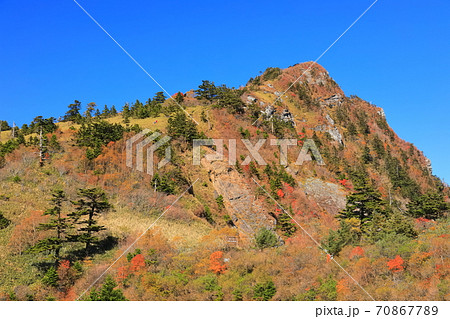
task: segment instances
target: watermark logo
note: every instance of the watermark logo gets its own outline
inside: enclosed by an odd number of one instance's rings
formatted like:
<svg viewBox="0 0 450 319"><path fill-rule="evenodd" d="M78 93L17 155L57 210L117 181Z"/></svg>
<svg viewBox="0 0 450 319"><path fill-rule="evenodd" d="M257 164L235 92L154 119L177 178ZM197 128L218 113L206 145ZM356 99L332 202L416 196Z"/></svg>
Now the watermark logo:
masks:
<svg viewBox="0 0 450 319"><path fill-rule="evenodd" d="M136 170L144 173L144 151L146 151L146 173L153 176L154 170L154 153L162 146L168 143L172 138L168 136L161 136L162 134L158 132L155 132L150 135L151 131L148 129L144 129L144 130L132 137L126 141L126 166L130 168L134 168L134 156L136 159ZM171 149L170 145L166 145L164 158L158 163L157 168L160 169L171 161ZM135 154L133 153L133 149L135 149Z"/></svg>
<svg viewBox="0 0 450 319"><path fill-rule="evenodd" d="M200 165L201 157L201 146L215 147L215 151L211 154L207 154L203 157L208 161L225 161L224 150L224 139L195 139L193 142L193 165ZM249 154L242 162L241 166L249 165L253 158L257 164L262 166L267 165L267 163L258 151L266 144L267 139L259 139L253 144L249 139L240 139L241 143L245 146ZM312 161L311 153L318 165L325 165L322 157L317 147L312 139L306 139L294 164L297 165L301 165L307 161ZM288 146L296 146L298 142L296 139L270 139L270 146L279 146L279 153L280 165L288 166ZM236 149L237 139L229 139L227 148L228 150L228 163L234 166L237 162Z"/></svg>
<svg viewBox="0 0 450 319"><path fill-rule="evenodd" d="M288 148L298 145L297 139L259 139L255 141L251 141L248 139L193 139L192 157L192 165L200 165L202 155L207 162L218 161L228 161L229 166L238 164L237 157L237 143L238 141L244 145L249 154L245 157L239 165L244 166L249 165L252 160L257 164L261 166L267 165L266 161L260 153L261 148L268 146L279 148L279 165L288 166ZM166 144L164 158L157 165L157 169L160 169L171 161L171 147L168 143L172 138L168 136L163 136L158 132L151 133L150 129L145 129L126 141L126 166L144 173L144 153L146 150L146 173L150 175L154 174L155 167L154 158L154 153L161 147ZM312 161L312 155L317 165L325 165L322 157L317 147L312 139L305 139L294 164L299 166L308 161ZM202 154L201 150L202 146L210 148L210 153ZM225 158L224 150L226 147L228 158Z"/></svg>

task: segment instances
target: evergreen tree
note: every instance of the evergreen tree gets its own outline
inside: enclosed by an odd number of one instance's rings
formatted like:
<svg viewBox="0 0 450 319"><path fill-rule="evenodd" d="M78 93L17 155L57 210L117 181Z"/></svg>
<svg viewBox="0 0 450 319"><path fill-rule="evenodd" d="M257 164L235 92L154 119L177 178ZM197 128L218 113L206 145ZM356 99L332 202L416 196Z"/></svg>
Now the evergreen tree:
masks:
<svg viewBox="0 0 450 319"><path fill-rule="evenodd" d="M11 222L10 220L5 217L4 217L2 212L0 212L0 230L5 228L9 226Z"/></svg>
<svg viewBox="0 0 450 319"><path fill-rule="evenodd" d="M62 148L57 139L56 135L54 133L48 143L49 148L54 152L57 152L62 150Z"/></svg>
<svg viewBox="0 0 450 319"><path fill-rule="evenodd" d="M292 223L292 218L287 214L283 212L279 215L277 219L279 224L277 225L281 230L282 231L284 236L289 237L290 237L294 234L297 229L294 223Z"/></svg>
<svg viewBox="0 0 450 319"><path fill-rule="evenodd" d="M257 284L254 288L254 299L263 301L267 301L271 299L276 293L276 288L272 280L261 284Z"/></svg>
<svg viewBox="0 0 450 319"><path fill-rule="evenodd" d="M130 110L133 117L139 118L141 119L149 117L149 109L143 104L138 100L136 100L136 101L132 106Z"/></svg>
<svg viewBox="0 0 450 319"><path fill-rule="evenodd" d="M351 123L348 125L347 131L349 135L349 136L353 136L357 135L357 131L356 127L353 122L349 122Z"/></svg>
<svg viewBox="0 0 450 319"><path fill-rule="evenodd" d="M122 117L123 117L125 121L127 121L131 115L131 111L128 103L127 103L123 106L122 113Z"/></svg>
<svg viewBox="0 0 450 319"><path fill-rule="evenodd" d="M107 105L105 105L103 110L102 113L103 118L107 118L111 115L111 111L109 109Z"/></svg>
<svg viewBox="0 0 450 319"><path fill-rule="evenodd" d="M91 119L93 115L93 113L95 110L96 105L95 102L91 102L87 104L87 108L85 112L85 115L86 119Z"/></svg>
<svg viewBox="0 0 450 319"><path fill-rule="evenodd" d="M107 276L103 285L99 292L96 289L92 290L88 299L90 301L125 301L127 300L123 293L120 289L115 289L117 286L117 284L111 276Z"/></svg>
<svg viewBox="0 0 450 319"><path fill-rule="evenodd" d="M218 89L218 103L219 107L223 107L227 108L229 112L233 114L238 113L244 113L244 104L241 99L241 97L240 97L243 92L239 90L230 89L223 85L219 88Z"/></svg>
<svg viewBox="0 0 450 319"><path fill-rule="evenodd" d="M381 140L378 135L375 135L375 136L372 141L373 147L373 148L379 157L383 157L385 154L386 153L383 142Z"/></svg>
<svg viewBox="0 0 450 319"><path fill-rule="evenodd" d="M370 153L370 148L366 145L363 150L363 152L362 157L361 157L364 164L368 164L372 162L373 160L373 159Z"/></svg>
<svg viewBox="0 0 450 319"><path fill-rule="evenodd" d="M66 113L63 118L64 121L71 121L77 123L80 121L81 117L80 113L79 112L81 108L81 102L76 100L75 100L73 104L71 104L68 106L69 110Z"/></svg>
<svg viewBox="0 0 450 319"><path fill-rule="evenodd" d="M162 104L158 102L155 100L148 99L146 106L147 106L149 112L149 116L154 117L158 117L160 114L162 108Z"/></svg>
<svg viewBox="0 0 450 319"><path fill-rule="evenodd" d="M113 105L110 110L110 115L113 116L117 115L118 113L114 105Z"/></svg>
<svg viewBox="0 0 450 319"><path fill-rule="evenodd" d="M52 231L55 233L51 237L44 239L40 241L35 245L28 250L36 253L45 252L54 252L54 257L58 262L60 258L60 251L62 246L66 239L66 235L67 231L70 227L70 223L68 223L67 218L63 216L62 209L62 204L66 201L66 197L65 193L61 190L57 190L53 192L51 202L53 205L53 207L47 210L44 214L50 216L49 222L40 224L38 229L45 231Z"/></svg>
<svg viewBox="0 0 450 319"><path fill-rule="evenodd" d="M261 228L255 236L255 241L258 248L262 250L265 248L276 247L278 244L278 240L275 234L270 230L265 228Z"/></svg>
<svg viewBox="0 0 450 319"><path fill-rule="evenodd" d="M76 143L80 146L84 146L88 148L86 152L87 157L91 160L95 158L100 155L102 150L102 146L106 145L112 141L118 141L123 137L124 129L120 124L112 124L104 120L98 121L91 121L84 123L76 134L75 139Z"/></svg>
<svg viewBox="0 0 450 319"><path fill-rule="evenodd" d="M179 92L175 95L175 101L179 104L183 103L184 99L184 97L183 93Z"/></svg>
<svg viewBox="0 0 450 319"><path fill-rule="evenodd" d="M443 216L450 208L450 204L444 201L444 197L442 193L433 192L429 192L429 193L422 195L415 199L411 201L408 205L408 214L416 218L423 217L427 219L431 219L435 220Z"/></svg>
<svg viewBox="0 0 450 319"><path fill-rule="evenodd" d="M199 89L195 91L197 100L198 99L205 99L211 102L212 101L217 98L218 94L218 89L215 85L214 82L206 81L208 80L203 80L201 85L199 85Z"/></svg>
<svg viewBox="0 0 450 319"><path fill-rule="evenodd" d="M59 279L58 274L55 268L53 266L49 268L42 279L42 282L47 285L52 287L56 287L58 285L58 281Z"/></svg>
<svg viewBox="0 0 450 319"><path fill-rule="evenodd" d="M196 124L192 120L188 118L184 112L178 110L168 121L168 131L169 135L173 138L178 138L183 137L187 142L191 142L200 136L197 130Z"/></svg>
<svg viewBox="0 0 450 319"><path fill-rule="evenodd" d="M374 215L374 213L378 213L385 214L385 210L383 201L381 198L379 193L377 192L366 182L365 184L361 185L355 187L355 192L347 196L347 203L345 209L339 213L338 218L342 220L354 218L359 219L361 231L364 231L366 227L370 225Z"/></svg>
<svg viewBox="0 0 450 319"><path fill-rule="evenodd" d="M161 104L165 102L166 98L164 94L164 92L158 92L155 94L155 98L154 96L153 101L159 104Z"/></svg>
<svg viewBox="0 0 450 319"><path fill-rule="evenodd" d="M100 239L94 235L106 229L104 226L98 224L97 220L100 215L108 210L112 207L109 203L106 194L102 189L96 188L90 188L88 189L80 189L78 192L79 200L72 202L76 207L75 212L71 213L70 217L74 219L74 223L80 225L77 235L70 236L72 241L81 242L86 244L85 250L87 254L90 252L91 245Z"/></svg>
<svg viewBox="0 0 450 319"><path fill-rule="evenodd" d="M0 120L0 129L1 129L0 131L6 131L11 129L11 128L8 123L7 121Z"/></svg>
<svg viewBox="0 0 450 319"><path fill-rule="evenodd" d="M352 244L359 242L360 238L360 234L359 229L355 229L350 222L341 219L339 228L337 231L331 230L330 231L328 236L322 245L326 248L327 252L333 256L338 255L341 250L347 245Z"/></svg>
<svg viewBox="0 0 450 319"><path fill-rule="evenodd" d="M38 116L34 118L29 127L29 133L39 133L42 128L42 134L52 133L57 129L57 125L54 123L55 119L56 118L51 117L46 119L41 116Z"/></svg>

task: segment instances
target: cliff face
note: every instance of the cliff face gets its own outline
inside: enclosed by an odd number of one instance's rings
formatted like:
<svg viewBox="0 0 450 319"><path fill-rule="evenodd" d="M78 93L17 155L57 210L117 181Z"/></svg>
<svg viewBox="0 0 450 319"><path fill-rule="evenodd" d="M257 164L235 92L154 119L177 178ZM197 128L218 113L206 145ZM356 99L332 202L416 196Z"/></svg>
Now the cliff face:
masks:
<svg viewBox="0 0 450 319"><path fill-rule="evenodd" d="M442 183L431 174L430 161L413 145L400 139L388 125L383 109L367 102L356 96L347 97L325 69L319 65L309 62L296 65L283 70L276 68L269 68L262 75L250 80L245 87L241 99L246 105L245 115L230 115L214 109L211 112L212 129L208 132L210 137L243 138L242 132L247 130L247 137L254 143L263 137L261 131L269 132L264 138L294 138L299 140L298 149L291 150L288 155L289 164L284 167L294 177L296 184L296 199L289 202L290 207L295 211L319 211L334 215L345 207L345 195L351 192L357 179L363 176L367 178L381 194L399 209L404 210L407 202L418 192L424 192L438 188ZM277 221L267 215L273 208L264 203L255 207L255 184L247 173L242 174L223 163L203 163L210 173L216 193L225 197L228 214L232 216L238 228L249 231L263 227L272 228ZM313 138L325 162L325 166L319 166L313 161L300 166L293 163L306 137ZM279 159L265 145L259 150L263 157L268 158L267 162L279 163ZM291 125L293 129L280 129L278 133L270 121L276 121ZM238 147L238 155L247 156L246 149ZM253 112L254 117L249 118L248 114Z"/></svg>

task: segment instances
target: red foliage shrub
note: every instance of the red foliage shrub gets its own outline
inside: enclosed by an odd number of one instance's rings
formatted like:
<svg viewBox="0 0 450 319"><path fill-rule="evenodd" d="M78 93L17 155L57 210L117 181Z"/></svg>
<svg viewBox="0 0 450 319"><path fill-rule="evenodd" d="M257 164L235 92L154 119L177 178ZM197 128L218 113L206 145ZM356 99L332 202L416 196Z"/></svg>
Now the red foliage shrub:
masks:
<svg viewBox="0 0 450 319"><path fill-rule="evenodd" d="M359 246L356 247L351 250L349 257L351 259L355 257L360 257L364 256L364 250Z"/></svg>
<svg viewBox="0 0 450 319"><path fill-rule="evenodd" d="M403 267L404 261L398 254L394 259L388 261L387 264L388 268L393 272L400 272L404 270L404 265Z"/></svg>
<svg viewBox="0 0 450 319"><path fill-rule="evenodd" d="M131 261L131 270L133 271L137 271L145 267L145 259L143 255L142 254L138 254L132 258Z"/></svg>
<svg viewBox="0 0 450 319"><path fill-rule="evenodd" d="M221 274L225 272L227 268L227 267L223 260L223 252L221 251L215 251L217 252L213 252L210 256L210 270L217 274Z"/></svg>
<svg viewBox="0 0 450 319"><path fill-rule="evenodd" d="M60 261L59 267L63 269L69 269L70 267L70 261L68 260L64 260Z"/></svg>
<svg viewBox="0 0 450 319"><path fill-rule="evenodd" d="M124 280L129 276L127 267L123 266L121 266L120 268L119 266L116 277L119 282L123 281Z"/></svg>
<svg viewBox="0 0 450 319"><path fill-rule="evenodd" d="M32 211L29 217L22 219L19 224L15 227L11 236L8 246L13 253L20 253L36 243L40 240L46 238L46 232L40 231L38 229L40 223L44 223L48 218L47 216L43 216L43 211Z"/></svg>

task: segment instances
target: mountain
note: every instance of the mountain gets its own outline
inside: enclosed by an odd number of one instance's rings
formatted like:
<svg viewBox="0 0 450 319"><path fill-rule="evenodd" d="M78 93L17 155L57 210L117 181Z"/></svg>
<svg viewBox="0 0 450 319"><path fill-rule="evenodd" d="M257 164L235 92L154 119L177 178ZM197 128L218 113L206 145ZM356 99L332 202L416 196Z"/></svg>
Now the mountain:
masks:
<svg viewBox="0 0 450 319"><path fill-rule="evenodd" d="M448 300L448 187L432 174L430 161L414 145L399 138L388 124L383 109L354 96L347 97L323 67L308 61L285 69L270 68L237 90L205 80L197 90L176 94L168 100L161 91L144 103L139 101L123 107L119 114L112 108L98 110L94 102L81 114L81 102L75 101L59 121L40 117L19 129L2 126L0 150L0 298L7 300L72 300L77 298L96 300L302 300ZM151 162L144 161L140 169L137 145L147 137L163 144L155 153L155 171L147 174ZM194 146L195 139L203 139L207 145L199 149ZM169 155L171 159L164 165L156 165ZM107 276L98 276L112 264ZM136 135L146 128L146 134ZM163 145L164 137L171 138Z"/></svg>

